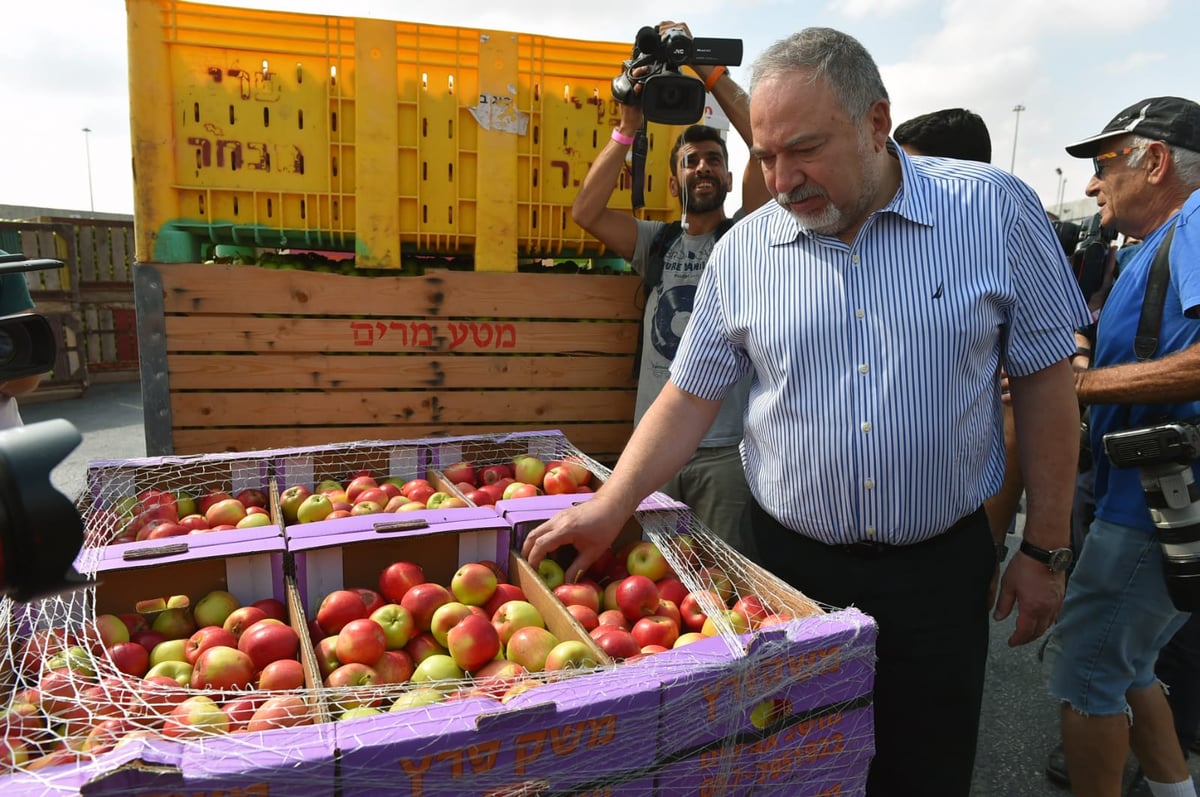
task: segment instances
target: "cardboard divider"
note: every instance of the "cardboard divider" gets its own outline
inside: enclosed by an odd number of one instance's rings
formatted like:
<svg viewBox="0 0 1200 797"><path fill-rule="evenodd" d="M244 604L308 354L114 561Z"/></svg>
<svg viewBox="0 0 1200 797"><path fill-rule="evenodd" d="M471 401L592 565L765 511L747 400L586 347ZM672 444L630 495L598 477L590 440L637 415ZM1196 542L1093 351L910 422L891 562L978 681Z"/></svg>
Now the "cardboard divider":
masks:
<svg viewBox="0 0 1200 797"><path fill-rule="evenodd" d="M610 665L614 661L604 653L591 636L565 608L552 592L534 569L516 551L511 551L509 557L510 580L519 585L525 593L528 601L538 609L545 621L546 627L561 641L575 639L585 643L600 665Z"/></svg>

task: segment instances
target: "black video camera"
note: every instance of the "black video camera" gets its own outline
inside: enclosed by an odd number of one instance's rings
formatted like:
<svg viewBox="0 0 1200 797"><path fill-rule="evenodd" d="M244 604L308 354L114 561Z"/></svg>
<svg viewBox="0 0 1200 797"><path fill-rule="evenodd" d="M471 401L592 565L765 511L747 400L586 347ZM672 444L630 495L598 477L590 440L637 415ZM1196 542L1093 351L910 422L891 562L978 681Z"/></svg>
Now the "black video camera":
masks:
<svg viewBox="0 0 1200 797"><path fill-rule="evenodd" d="M1168 593L1177 609L1190 612L1200 610L1200 493L1195 482L1192 465L1200 456L1200 428L1190 423L1175 421L1107 434L1103 439L1105 451L1114 467L1137 467L1151 516L1156 528L1162 550Z"/></svg>
<svg viewBox="0 0 1200 797"><path fill-rule="evenodd" d="M702 81L680 74L679 67L685 64L739 66L742 60L742 41L738 39L706 38L691 38L682 27L672 27L660 34L656 28L647 26L638 30L631 58L623 63L623 72L612 80L612 95L617 101L627 105L640 105L647 121L671 125L695 124L703 117L707 92ZM635 76L633 72L644 68L644 72ZM641 84L640 96L634 88Z"/></svg>
<svg viewBox="0 0 1200 797"><path fill-rule="evenodd" d="M83 541L83 521L72 502L50 484L50 471L81 443L81 433L67 421L61 419L0 431L0 594L22 601L77 588L87 583L72 568ZM35 313L24 313L0 318L0 383L50 371L54 367L58 345L47 318ZM23 255L0 254L0 275L60 267L62 262L54 260L26 260Z"/></svg>

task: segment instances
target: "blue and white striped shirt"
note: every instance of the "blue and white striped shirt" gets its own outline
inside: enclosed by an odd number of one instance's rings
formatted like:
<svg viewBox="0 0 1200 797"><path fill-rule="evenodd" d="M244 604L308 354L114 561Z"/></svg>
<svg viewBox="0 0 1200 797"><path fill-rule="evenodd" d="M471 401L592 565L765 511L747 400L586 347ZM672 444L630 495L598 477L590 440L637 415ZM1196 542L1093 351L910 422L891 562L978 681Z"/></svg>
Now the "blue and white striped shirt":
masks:
<svg viewBox="0 0 1200 797"><path fill-rule="evenodd" d="M684 391L717 400L745 373L754 371L741 450L749 483L761 506L785 526L828 544L868 540L907 545L939 534L996 492L1003 477L1004 455L998 376L1001 364L1015 377L1038 372L1074 351L1073 330L1091 319L1060 245L1033 190L1010 174L981 163L934 158L910 158L889 142L902 167L902 186L887 206L869 216L850 247L837 238L802 231L790 212L772 202L745 218L720 240L703 275L691 319L672 367L672 381Z"/></svg>

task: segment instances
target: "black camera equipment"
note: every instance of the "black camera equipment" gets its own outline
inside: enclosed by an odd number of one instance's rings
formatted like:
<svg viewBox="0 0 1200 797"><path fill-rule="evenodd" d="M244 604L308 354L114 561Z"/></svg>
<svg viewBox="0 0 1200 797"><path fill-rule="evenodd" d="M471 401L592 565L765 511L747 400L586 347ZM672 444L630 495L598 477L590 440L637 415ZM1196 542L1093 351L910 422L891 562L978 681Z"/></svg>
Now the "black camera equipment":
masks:
<svg viewBox="0 0 1200 797"><path fill-rule="evenodd" d="M57 419L0 432L0 594L21 601L74 589L89 583L72 568L83 541L83 521L72 502L50 484L50 471L83 440L78 430L68 421ZM35 313L24 313L0 318L0 382L53 370L57 349L54 335L47 319ZM20 255L0 254L0 275L60 267L62 262L54 260L29 260Z"/></svg>
<svg viewBox="0 0 1200 797"><path fill-rule="evenodd" d="M1176 421L1106 434L1103 439L1105 451L1114 467L1138 467L1141 482L1162 549L1168 593L1177 609L1190 612L1200 610L1200 493L1195 482L1192 465L1200 456L1200 429L1192 423Z"/></svg>
<svg viewBox="0 0 1200 797"><path fill-rule="evenodd" d="M612 80L612 96L624 105L641 105L646 121L671 125L684 125L697 123L704 115L706 91L703 81L680 74L680 65L739 66L742 60L742 41L738 39L710 38L691 38L682 27L672 27L660 33L655 27L645 26L638 31L631 58L623 62L623 72ZM634 88L641 84L640 96Z"/></svg>
<svg viewBox="0 0 1200 797"><path fill-rule="evenodd" d="M1090 303L1098 290L1103 286L1112 244L1117 236L1117 231L1110 227L1102 226L1098 212L1079 226L1079 241L1070 258L1073 271L1085 300Z"/></svg>

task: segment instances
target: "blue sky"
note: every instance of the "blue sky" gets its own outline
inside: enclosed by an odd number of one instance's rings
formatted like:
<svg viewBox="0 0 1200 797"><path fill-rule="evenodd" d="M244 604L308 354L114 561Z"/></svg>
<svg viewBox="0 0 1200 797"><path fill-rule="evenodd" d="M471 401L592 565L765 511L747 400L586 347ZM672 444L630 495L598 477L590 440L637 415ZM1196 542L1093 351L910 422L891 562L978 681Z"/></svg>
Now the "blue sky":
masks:
<svg viewBox="0 0 1200 797"><path fill-rule="evenodd" d="M665 19L685 20L696 35L743 38L746 64L730 73L745 86L750 61L769 43L807 25L831 26L853 34L873 53L891 95L893 124L942 107L963 106L982 114L992 134L994 165L1012 169L1035 188L1048 206L1081 198L1091 165L1066 156L1065 144L1098 131L1117 111L1143 97L1169 94L1200 98L1193 58L1195 30L1200 30L1200 5L1193 0L833 0L700 0L659 3L649 16L647 3L616 0L586 5L562 0L449 0L421 4L396 0L250 0L217 4L346 16L361 16L617 42L631 41L638 27ZM125 8L122 0L55 0L44 3L11 4L5 9L4 45L0 52L0 104L6 117L0 127L0 152L5 153L0 190L0 204L31 205L133 213ZM730 157L736 169L745 163L744 149L734 146ZM91 154L91 192L89 197L87 156Z"/></svg>

